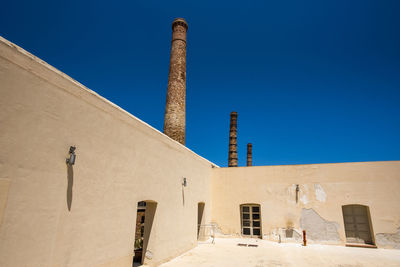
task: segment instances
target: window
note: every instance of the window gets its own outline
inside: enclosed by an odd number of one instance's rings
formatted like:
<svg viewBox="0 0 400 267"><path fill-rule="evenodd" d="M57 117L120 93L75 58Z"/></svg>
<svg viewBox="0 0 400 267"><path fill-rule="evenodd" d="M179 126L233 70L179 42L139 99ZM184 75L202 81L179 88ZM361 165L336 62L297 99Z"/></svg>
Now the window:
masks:
<svg viewBox="0 0 400 267"><path fill-rule="evenodd" d="M244 204L240 206L241 214L241 221L242 235L253 237L261 237L261 224L260 205L256 204Z"/></svg>

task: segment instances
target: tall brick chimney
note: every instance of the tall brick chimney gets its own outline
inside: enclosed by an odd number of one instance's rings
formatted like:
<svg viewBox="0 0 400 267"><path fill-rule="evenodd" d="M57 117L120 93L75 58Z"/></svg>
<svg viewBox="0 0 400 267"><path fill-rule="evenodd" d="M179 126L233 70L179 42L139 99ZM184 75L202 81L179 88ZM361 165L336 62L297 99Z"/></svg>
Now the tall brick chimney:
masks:
<svg viewBox="0 0 400 267"><path fill-rule="evenodd" d="M247 166L252 166L252 145L253 144L249 143L247 145Z"/></svg>
<svg viewBox="0 0 400 267"><path fill-rule="evenodd" d="M185 108L186 86L186 36L188 28L187 22L182 18L176 18L172 24L172 37L168 85L166 103L164 125L164 133L173 139L184 145L185 145Z"/></svg>
<svg viewBox="0 0 400 267"><path fill-rule="evenodd" d="M229 152L228 163L228 167L236 167L238 166L237 147L237 112L231 112L230 117L230 123L229 142Z"/></svg>

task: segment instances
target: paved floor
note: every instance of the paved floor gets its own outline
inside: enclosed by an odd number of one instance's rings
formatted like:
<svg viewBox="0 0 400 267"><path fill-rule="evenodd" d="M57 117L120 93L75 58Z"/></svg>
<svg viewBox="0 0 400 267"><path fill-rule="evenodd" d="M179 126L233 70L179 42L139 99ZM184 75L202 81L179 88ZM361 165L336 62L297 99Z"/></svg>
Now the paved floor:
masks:
<svg viewBox="0 0 400 267"><path fill-rule="evenodd" d="M339 266L343 267L358 266L400 266L400 250L384 249L355 248L340 246L318 245L309 245L304 247L299 244L283 243L277 243L263 240L251 239L221 238L217 238L214 244L200 244L195 248L180 256L162 265L163 267L180 266L205 266L209 267L214 266L227 266L231 267L236 266L254 266L258 267L269 266L317 266L321 267L330 266ZM248 247L238 246L239 243L258 245L258 247Z"/></svg>

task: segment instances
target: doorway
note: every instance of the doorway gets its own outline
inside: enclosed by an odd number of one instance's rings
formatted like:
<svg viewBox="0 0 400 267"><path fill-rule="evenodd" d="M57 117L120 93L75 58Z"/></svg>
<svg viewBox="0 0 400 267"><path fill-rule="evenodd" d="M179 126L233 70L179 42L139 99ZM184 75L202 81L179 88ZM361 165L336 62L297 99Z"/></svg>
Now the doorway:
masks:
<svg viewBox="0 0 400 267"><path fill-rule="evenodd" d="M148 248L151 234L151 231L153 223L157 205L156 201L139 201L137 205L137 210L136 225L134 247L134 253L133 262L132 266L138 266L144 263L145 258L147 249Z"/></svg>
<svg viewBox="0 0 400 267"><path fill-rule="evenodd" d="M370 217L369 208L363 205L346 205L342 206L342 210L343 214L346 239L347 244L348 243L365 244L374 245L372 237L372 229L370 221Z"/></svg>
<svg viewBox="0 0 400 267"><path fill-rule="evenodd" d="M243 204L240 206L241 216L241 232L243 236L250 237L254 237L261 238L261 212L260 205L258 204Z"/></svg>

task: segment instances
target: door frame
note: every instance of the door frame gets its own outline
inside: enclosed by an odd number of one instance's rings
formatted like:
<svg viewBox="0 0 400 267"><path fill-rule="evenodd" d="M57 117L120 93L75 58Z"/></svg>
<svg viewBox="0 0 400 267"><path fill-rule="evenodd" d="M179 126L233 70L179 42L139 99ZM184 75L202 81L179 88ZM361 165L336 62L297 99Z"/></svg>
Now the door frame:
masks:
<svg viewBox="0 0 400 267"><path fill-rule="evenodd" d="M364 239L365 246L366 245L370 245L375 246L375 238L373 230L372 222L371 217L369 206L360 204L345 204L347 205L342 205L343 226L344 227L345 239L346 243L349 244L358 245L356 244L363 245L362 243L354 243L348 242L346 232L346 227L344 209L346 207L354 207L356 206L365 208L368 223L370 238L371 243L366 243Z"/></svg>
<svg viewBox="0 0 400 267"><path fill-rule="evenodd" d="M241 204L239 208L240 210L240 223L241 235L245 237L256 238L262 238L262 220L261 209L261 205L256 203L243 203L245 204ZM252 225L253 220L254 220L252 215L253 213L252 208L254 207L258 207L259 209L259 219L256 219L256 221L259 221L260 225L259 227L255 227L255 229L259 229L260 230L260 234L258 235L254 235L253 232L254 227ZM250 226L248 227L247 226L243 227L243 207L244 207L247 206L249 207ZM251 228L250 229L250 235L245 235L243 232L243 228Z"/></svg>

